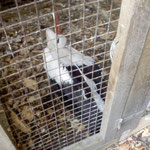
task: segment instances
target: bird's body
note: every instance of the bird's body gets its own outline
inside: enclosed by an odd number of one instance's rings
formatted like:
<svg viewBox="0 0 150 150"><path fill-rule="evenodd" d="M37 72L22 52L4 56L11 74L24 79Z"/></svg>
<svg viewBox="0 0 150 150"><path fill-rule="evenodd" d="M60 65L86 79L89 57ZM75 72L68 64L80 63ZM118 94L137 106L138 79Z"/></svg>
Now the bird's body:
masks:
<svg viewBox="0 0 150 150"><path fill-rule="evenodd" d="M66 108L67 107L75 113L75 117L83 122L87 122L88 121L89 128L93 128L91 126L94 121L96 121L96 116L101 116L104 109L104 102L101 97L100 94L101 83L102 81L101 76L101 72L99 67L91 57L83 55L83 54L73 48L66 45L66 40L65 36L61 35L57 36L54 32L48 29L47 29L46 33L47 41L47 47L46 49L45 47L43 59L44 57L44 67L46 70L50 78L55 84L52 88L53 91L58 91L57 94L61 97L63 93L63 97Z"/></svg>

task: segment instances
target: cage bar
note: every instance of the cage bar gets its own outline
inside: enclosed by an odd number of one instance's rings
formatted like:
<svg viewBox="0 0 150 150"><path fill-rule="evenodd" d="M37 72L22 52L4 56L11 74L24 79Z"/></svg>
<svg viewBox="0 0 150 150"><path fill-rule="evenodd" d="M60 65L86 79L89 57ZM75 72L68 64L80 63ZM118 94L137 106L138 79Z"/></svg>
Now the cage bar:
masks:
<svg viewBox="0 0 150 150"><path fill-rule="evenodd" d="M103 114L99 112L98 108L95 109L96 105L93 99L95 90L85 93L91 95L91 97L85 100L84 95L78 95L75 99L81 99L81 101L76 101L72 98L65 100L65 96L80 91L74 91L74 86L81 86L83 91L89 89L83 85L87 84L81 74L73 79L82 78L81 82L67 87L67 88L60 85L60 89L53 91L53 87L57 85L49 76L48 71L53 71L43 67L45 63L43 59L44 51L47 45L45 30L50 29L56 32L60 26L63 35L67 38L67 43L70 53L66 56L60 57L58 45L56 47L58 55L56 59L59 63L58 69L60 74L61 60L62 59L71 55L71 77L73 73L79 69L73 69L72 58L74 54L70 51L72 47L85 55L89 56L95 60L95 63L91 66L93 71L84 75L91 74L91 80L93 81L101 77L101 80L94 85L100 86L99 94L105 102L107 91L107 86L109 78L111 63L109 52L110 47L112 42L115 37L117 29L117 23L119 18L120 6L120 2L116 4L113 0L109 1L97 0L70 1L46 0L34 0L30 1L26 0L17 0L9 2L1 2L0 20L0 28L1 40L0 44L1 48L0 57L1 64L0 75L0 81L1 105L7 117L8 123L15 142L16 149L36 149L40 150L53 149L60 149L64 148L100 133ZM93 66L98 65L102 75L98 77L94 77L95 71ZM70 93L66 95L62 92L68 88L71 89ZM81 64L82 62L81 70L86 70L86 66L83 65L83 58ZM53 17L58 14L59 22L56 23L57 18ZM62 81L62 77L59 75L60 81ZM84 111L88 111L85 115ZM59 91L61 94L57 95Z"/></svg>

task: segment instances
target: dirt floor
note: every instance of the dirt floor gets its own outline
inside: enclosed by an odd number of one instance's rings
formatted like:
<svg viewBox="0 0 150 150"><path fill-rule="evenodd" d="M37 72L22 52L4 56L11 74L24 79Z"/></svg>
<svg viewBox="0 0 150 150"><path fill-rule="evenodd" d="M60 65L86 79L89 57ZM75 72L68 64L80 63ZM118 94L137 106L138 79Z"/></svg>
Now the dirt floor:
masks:
<svg viewBox="0 0 150 150"><path fill-rule="evenodd" d="M147 126L147 127L141 130L135 134L134 134L122 142L117 145L113 145L105 150L150 150L150 126Z"/></svg>
<svg viewBox="0 0 150 150"><path fill-rule="evenodd" d="M54 30L54 22L52 13L52 4L49 0L39 1L35 4L34 1L24 0L18 0L18 9L14 9L15 5L14 1L10 0L0 3L0 8L3 13L1 14L2 22L0 19L0 67L2 68L0 71L0 95L2 95L1 102L3 104L3 108L7 116L9 125L8 130L13 136L15 140L14 141L19 149L29 149L34 146L39 147L41 146L40 140L46 133L47 128L51 129L51 139L55 142L58 136L63 136L68 133L73 133L76 138L80 132L81 139L88 137L88 134L81 135L84 129L84 125L79 122L73 122L70 112L64 112L62 100L55 95L53 98L53 104L49 102L49 108L43 111L41 99L45 98L47 94L50 94L50 84L43 66L43 50L46 46L45 29L49 27ZM109 53L110 45L116 34L116 29L120 10L114 10L111 14L111 18L109 21L110 13L110 5L109 1L100 1L99 8L103 13L96 14L97 10L97 2L88 0L86 1L83 14L83 7L82 5L83 1L75 0L71 1L70 6L70 15L68 12L68 1L64 0L55 0L58 11L60 26L63 33L67 38L68 42L75 48L83 53L92 57L99 63L100 68L103 68L103 73L105 80L108 80L111 63ZM95 39L95 36L96 27L97 29L97 35ZM114 5L112 9L119 7ZM49 139L48 139L43 142L49 142ZM60 129L56 129L59 125ZM8 12L7 9L11 9ZM26 4L25 7L22 5ZM96 23L97 16L98 18Z"/></svg>

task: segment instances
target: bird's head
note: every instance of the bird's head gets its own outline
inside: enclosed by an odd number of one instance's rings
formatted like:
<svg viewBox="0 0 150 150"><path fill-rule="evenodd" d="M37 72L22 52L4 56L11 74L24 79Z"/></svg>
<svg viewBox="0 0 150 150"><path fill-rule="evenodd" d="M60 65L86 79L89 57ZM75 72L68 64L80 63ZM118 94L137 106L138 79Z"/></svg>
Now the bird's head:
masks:
<svg viewBox="0 0 150 150"><path fill-rule="evenodd" d="M65 36L63 35L54 33L52 30L48 29L46 31L47 45L47 47L51 50L57 50L57 48L62 48L66 45L66 41L67 41Z"/></svg>
<svg viewBox="0 0 150 150"><path fill-rule="evenodd" d="M53 17L55 21L56 28L56 32L55 34L52 30L48 29L46 31L47 45L50 50L57 50L57 48L63 48L66 44L67 41L65 36L61 34L61 30L59 24L59 19L56 7L56 5L54 5L54 10Z"/></svg>

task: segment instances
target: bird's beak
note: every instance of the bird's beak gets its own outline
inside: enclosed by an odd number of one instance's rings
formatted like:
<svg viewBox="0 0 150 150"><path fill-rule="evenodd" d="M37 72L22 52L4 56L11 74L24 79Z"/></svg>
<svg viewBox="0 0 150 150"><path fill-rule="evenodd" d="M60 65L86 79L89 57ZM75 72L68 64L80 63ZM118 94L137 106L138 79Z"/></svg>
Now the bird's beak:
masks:
<svg viewBox="0 0 150 150"><path fill-rule="evenodd" d="M55 10L54 14L56 27L56 33L57 35L61 34L61 30L59 24L59 20L57 10L56 5L54 5L54 12Z"/></svg>

